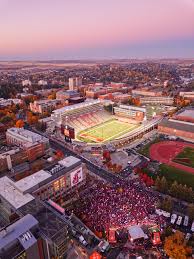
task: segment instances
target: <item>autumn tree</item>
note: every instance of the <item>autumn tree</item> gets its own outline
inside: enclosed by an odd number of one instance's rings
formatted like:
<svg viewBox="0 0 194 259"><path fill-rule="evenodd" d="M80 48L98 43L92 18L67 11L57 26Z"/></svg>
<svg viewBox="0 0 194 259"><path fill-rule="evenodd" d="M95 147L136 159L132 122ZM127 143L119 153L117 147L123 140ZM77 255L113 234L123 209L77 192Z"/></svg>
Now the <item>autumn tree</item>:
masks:
<svg viewBox="0 0 194 259"><path fill-rule="evenodd" d="M192 248L188 246L185 240L184 234L182 232L178 231L177 231L172 235L170 236L165 238L164 249L166 253L170 258L175 259L187 259L191 256L192 250Z"/></svg>
<svg viewBox="0 0 194 259"><path fill-rule="evenodd" d="M17 128L21 128L24 127L24 121L22 120L17 120L16 125Z"/></svg>
<svg viewBox="0 0 194 259"><path fill-rule="evenodd" d="M52 92L48 97L48 100L52 100L56 99L56 92Z"/></svg>

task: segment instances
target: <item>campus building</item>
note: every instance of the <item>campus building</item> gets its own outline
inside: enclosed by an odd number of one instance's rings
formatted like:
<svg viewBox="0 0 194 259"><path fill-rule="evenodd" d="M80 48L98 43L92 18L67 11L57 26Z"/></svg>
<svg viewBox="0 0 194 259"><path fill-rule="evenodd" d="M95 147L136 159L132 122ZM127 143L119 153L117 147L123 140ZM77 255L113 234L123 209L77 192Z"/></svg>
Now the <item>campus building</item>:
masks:
<svg viewBox="0 0 194 259"><path fill-rule="evenodd" d="M160 123L158 127L158 131L161 133L175 136L180 137L184 139L190 140L194 141L194 109L192 108L187 108L189 109L184 109L175 114L172 119L168 119L166 118Z"/></svg>
<svg viewBox="0 0 194 259"><path fill-rule="evenodd" d="M62 102L59 100L39 100L37 101L32 102L34 103L30 103L30 110L35 113L43 114L46 113L51 113L55 108L56 110L57 105L58 105Z"/></svg>
<svg viewBox="0 0 194 259"><path fill-rule="evenodd" d="M118 107L114 107L114 112L115 114L118 119L129 123L139 123L144 122L142 121L146 119L146 110L147 109L138 107L125 105L121 105Z"/></svg>
<svg viewBox="0 0 194 259"><path fill-rule="evenodd" d="M86 182L86 178L87 170L86 166L80 160L73 156L69 156L60 161L56 164L44 170L39 171L16 182L15 182L6 176L2 177L0 183L0 210L6 217L9 221L13 217L16 211L31 201L36 197L42 200L46 200L51 199L56 201L60 200L64 196L67 191L74 191Z"/></svg>
<svg viewBox="0 0 194 259"><path fill-rule="evenodd" d="M152 104L150 105L154 104L152 105L158 104L169 105L173 105L174 101L174 98L172 97L164 96L166 97L162 96L164 97L160 96L158 97L154 96L151 96L147 97L140 97L140 102L142 105L145 104Z"/></svg>

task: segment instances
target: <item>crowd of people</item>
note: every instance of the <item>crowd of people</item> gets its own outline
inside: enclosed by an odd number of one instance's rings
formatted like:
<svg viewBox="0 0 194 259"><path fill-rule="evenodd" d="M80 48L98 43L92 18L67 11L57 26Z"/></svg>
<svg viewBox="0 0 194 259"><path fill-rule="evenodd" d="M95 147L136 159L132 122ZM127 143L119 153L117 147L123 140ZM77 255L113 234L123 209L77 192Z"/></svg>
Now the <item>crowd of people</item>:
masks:
<svg viewBox="0 0 194 259"><path fill-rule="evenodd" d="M101 231L106 230L113 227L116 228L120 228L138 224L143 225L156 224L160 224L160 219L155 213L156 204L158 200L156 196L144 187L138 182L124 182L122 181L114 185L110 185L103 182L99 180L92 186L88 189L81 193L79 199L76 203L73 212L90 228L95 231Z"/></svg>

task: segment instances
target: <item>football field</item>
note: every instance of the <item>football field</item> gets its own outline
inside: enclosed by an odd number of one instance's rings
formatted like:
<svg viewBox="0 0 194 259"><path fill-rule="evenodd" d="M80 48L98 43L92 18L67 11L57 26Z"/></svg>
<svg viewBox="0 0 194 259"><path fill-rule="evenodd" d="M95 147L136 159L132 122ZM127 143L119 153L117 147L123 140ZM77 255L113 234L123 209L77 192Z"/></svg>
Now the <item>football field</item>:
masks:
<svg viewBox="0 0 194 259"><path fill-rule="evenodd" d="M131 131L137 127L137 125L121 122L117 120L111 120L99 125L93 127L87 130L83 131L79 134L78 133L78 138L83 141L88 142L93 142L97 143L112 140L121 136Z"/></svg>

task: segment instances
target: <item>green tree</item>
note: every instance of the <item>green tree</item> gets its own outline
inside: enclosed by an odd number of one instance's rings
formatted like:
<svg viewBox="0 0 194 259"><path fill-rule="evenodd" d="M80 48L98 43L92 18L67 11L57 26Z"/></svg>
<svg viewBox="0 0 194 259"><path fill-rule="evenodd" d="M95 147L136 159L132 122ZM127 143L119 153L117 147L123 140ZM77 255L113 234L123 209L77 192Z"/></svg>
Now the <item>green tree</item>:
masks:
<svg viewBox="0 0 194 259"><path fill-rule="evenodd" d="M156 190L160 191L161 189L161 180L159 176L158 175L155 181L155 186Z"/></svg>
<svg viewBox="0 0 194 259"><path fill-rule="evenodd" d="M177 182L178 181L174 181L172 185L171 186L169 191L172 196L177 197L180 191L179 190L179 186Z"/></svg>
<svg viewBox="0 0 194 259"><path fill-rule="evenodd" d="M161 184L160 189L161 192L166 193L168 190L168 184L166 178L163 176L161 180Z"/></svg>
<svg viewBox="0 0 194 259"><path fill-rule="evenodd" d="M165 198L161 203L161 209L162 209L168 212L172 212L173 204L173 202L171 198L169 197Z"/></svg>

